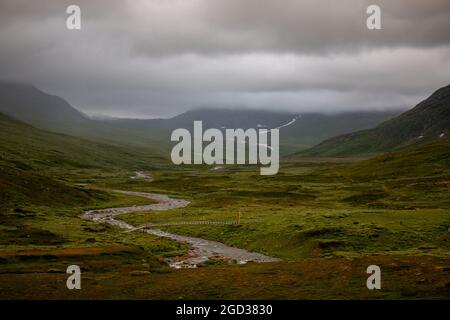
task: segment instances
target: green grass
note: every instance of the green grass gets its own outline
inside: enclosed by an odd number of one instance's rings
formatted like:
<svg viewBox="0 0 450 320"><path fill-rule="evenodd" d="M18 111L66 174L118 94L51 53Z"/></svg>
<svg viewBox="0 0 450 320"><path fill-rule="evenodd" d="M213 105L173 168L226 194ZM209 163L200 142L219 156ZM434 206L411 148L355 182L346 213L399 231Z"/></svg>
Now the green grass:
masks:
<svg viewBox="0 0 450 320"><path fill-rule="evenodd" d="M75 185L77 183L88 183L106 177L120 177L124 175L131 175L136 168L147 170L157 168L163 160L143 150L134 148L126 148L103 144L59 134L49 132L35 128L0 114L0 210L13 210L29 205L49 205L58 204L72 206L79 204L86 204L95 199L107 199L108 197L104 192L87 190Z"/></svg>
<svg viewBox="0 0 450 320"><path fill-rule="evenodd" d="M140 149L119 147L112 145L98 143L65 135L48 132L17 121L0 114L0 164L6 166L14 167L22 170L33 170L45 169L46 174L57 174L60 172L75 169L81 170L98 169L100 168L109 171L120 168L127 168L132 169L138 165L143 166L156 160L151 158L151 156L145 153Z"/></svg>
<svg viewBox="0 0 450 320"><path fill-rule="evenodd" d="M450 252L449 233L450 222L449 161L449 140L417 149L388 154L369 160L347 165L313 164L285 164L278 175L271 177L259 176L256 169L228 167L222 172L191 168L184 171L158 172L155 181L150 186L150 191L165 192L192 200L191 206L183 209L166 212L136 213L123 215L122 219L136 225L149 221L154 223L172 221L221 220L234 219L239 211L242 216L240 226L216 226L202 225L165 227L168 231L221 241L230 245L245 248L291 260L301 259L306 257L337 256L355 256L377 254L422 254L448 257Z"/></svg>
<svg viewBox="0 0 450 320"><path fill-rule="evenodd" d="M0 298L9 298L270 298L446 298L450 296L448 278L450 255L449 141L390 154L352 164L302 163L284 163L276 176L259 176L259 168L230 166L212 172L208 166L172 166L154 160L147 165L147 155L137 154L135 158L101 145L40 131L31 127L13 123L8 134L2 137L0 171ZM280 257L283 261L275 264L236 266L212 262L197 270L172 270L165 263L164 258L188 254L187 245L141 233L124 233L122 229L82 219L79 214L88 209L147 204L151 200L111 193L111 189L164 193L191 201L189 207L168 211L125 214L120 218L134 225L151 222L214 220L232 220L241 212L241 225L198 225L165 227L168 231L220 241L230 245ZM370 264L381 264L386 289L375 293L365 289L365 268ZM65 290L65 269L68 264L80 264L83 270L83 291L76 293ZM129 179L135 170L143 170L154 175L154 182ZM22 143L15 147L13 133L21 134ZM52 147L61 151L54 161Z"/></svg>
<svg viewBox="0 0 450 320"><path fill-rule="evenodd" d="M345 167L308 167L288 166L277 176L269 178L258 176L256 172L237 172L233 169L222 173L205 171L157 175L156 181L151 184L150 190L157 192L169 191L173 194L191 200L192 204L187 208L165 212L133 213L124 215L120 218L137 226L147 221L154 222L212 220L232 220L241 211L241 226L217 226L201 225L164 227L168 231L221 241L229 245L245 248L291 260L301 259L306 257L370 255L379 253L388 254L433 254L439 256L449 256L449 238L447 230L450 225L450 217L448 213L448 189L441 188L432 201L419 197L414 201L410 199L413 195L407 186L403 189L390 182L371 184L365 181L352 182L336 174Z"/></svg>
<svg viewBox="0 0 450 320"><path fill-rule="evenodd" d="M10 243L0 243L0 252L14 255L0 259L0 278L7 297L102 298L334 298L420 298L446 297L446 271L439 266L449 262L449 232L450 221L444 198L423 208L424 198L408 204L408 208L418 204L419 208L397 209L405 204L396 198L404 189L391 187L392 179L372 185L364 179L351 182L355 177L345 176L348 165L285 165L279 175L272 177L260 177L256 168L227 168L223 171L211 171L206 168L179 168L154 171L155 182L148 182L128 179L131 172L116 175L99 173L93 178L73 175L71 179L81 183L90 182L84 189L107 194L107 198L91 198L87 204L75 206L24 206L25 212L12 212L2 218L1 239L13 239ZM149 202L148 200L105 193L108 188L166 193L193 201L189 207L170 211L127 214L120 218L136 225L148 221L153 222L233 219L237 211L242 211L241 226L189 226L165 228L169 231L221 241L227 244L280 257L285 261L275 265L252 265L241 267L208 265L198 270L171 270L164 264L163 257L186 254L187 247L174 242L140 233L123 233L120 229L80 219L78 214L88 208L100 208ZM371 295L364 287L364 269L366 264L374 261L386 268L388 290ZM90 289L79 293L70 293L63 288L64 268L69 263L78 263L86 270L84 288ZM423 263L433 270L427 272L425 288L410 279L421 271ZM30 294L22 285L23 281L41 288L39 293ZM388 267L399 259L408 272ZM246 283L260 283L253 289L248 291ZM110 252L111 248L126 248L125 252ZM85 254L69 255L74 250L85 250ZM100 253L88 254L92 248L98 248ZM43 258L39 250L50 250ZM61 248L66 254L50 252ZM31 255L31 258L21 258L21 253ZM240 280L234 282L229 286L232 276ZM441 189L442 195L448 194L448 189ZM344 268L341 272L334 272L338 266ZM26 234L32 239L31 243L26 241ZM380 208L380 201L388 208Z"/></svg>

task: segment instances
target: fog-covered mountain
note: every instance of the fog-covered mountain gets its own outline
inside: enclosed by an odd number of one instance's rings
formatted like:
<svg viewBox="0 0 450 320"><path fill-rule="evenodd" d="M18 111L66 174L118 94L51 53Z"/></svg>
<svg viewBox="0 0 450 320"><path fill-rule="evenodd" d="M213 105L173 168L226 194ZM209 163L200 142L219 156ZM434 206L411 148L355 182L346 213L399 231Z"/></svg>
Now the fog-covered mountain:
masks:
<svg viewBox="0 0 450 320"><path fill-rule="evenodd" d="M429 97L410 110L394 118L384 122L373 128L368 130L364 130L331 138L310 149L300 153L301 155L310 156L338 156L355 155L377 153L399 149L438 141L448 137L450 130L450 84L437 90Z"/></svg>
<svg viewBox="0 0 450 320"><path fill-rule="evenodd" d="M283 154L306 148L332 136L372 127L397 114L399 112L351 112L336 114L327 114L312 113L296 114L282 111L278 112L247 109L212 109L205 108L192 110L168 119L91 119L81 113L62 98L45 93L31 85L0 83L0 112L40 128L105 142L130 145L148 148L166 154L171 146L170 135L173 130L179 128L191 129L195 120L203 120L203 128L280 128L281 151Z"/></svg>

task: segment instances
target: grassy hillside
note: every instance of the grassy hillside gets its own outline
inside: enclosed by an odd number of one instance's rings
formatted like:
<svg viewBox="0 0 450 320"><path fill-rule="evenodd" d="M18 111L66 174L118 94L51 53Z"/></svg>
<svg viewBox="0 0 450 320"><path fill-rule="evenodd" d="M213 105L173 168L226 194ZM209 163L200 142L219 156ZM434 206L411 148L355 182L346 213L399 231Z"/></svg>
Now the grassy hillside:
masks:
<svg viewBox="0 0 450 320"><path fill-rule="evenodd" d="M382 188L361 189L361 192L347 200L351 201L371 203L375 206L383 206L390 202L395 202L398 207L413 208L450 208L450 138L445 140L410 149L386 153L371 159L345 166L334 170L334 174L355 183L378 185Z"/></svg>
<svg viewBox="0 0 450 320"><path fill-rule="evenodd" d="M439 140L448 136L450 132L450 85L437 90L429 97L410 110L393 119L384 122L375 128L356 132L335 137L327 140L310 149L299 153L300 156L342 156L368 154L378 153L388 151L396 150L407 147L425 144Z"/></svg>
<svg viewBox="0 0 450 320"><path fill-rule="evenodd" d="M119 167L126 167L133 169L137 163L142 165L145 164L145 151L134 148L121 148L106 144L96 143L62 134L58 134L38 129L13 119L7 116L0 114L0 163L7 164L22 169L36 169L45 168L46 172L62 169L79 169L100 168L111 171Z"/></svg>
<svg viewBox="0 0 450 320"><path fill-rule="evenodd" d="M95 176L98 172L107 173L116 173L122 171L130 172L136 169L149 168L160 160L146 155L143 151L136 149L129 149L92 142L81 139L37 129L31 126L0 114L0 182L1 208L15 208L28 202L36 204L76 204L85 203L91 199L89 192L70 185L64 181L70 180L71 176Z"/></svg>
<svg viewBox="0 0 450 320"><path fill-rule="evenodd" d="M389 152L373 158L350 165L341 171L354 177L363 178L387 179L400 178L414 178L419 179L425 177L436 177L441 179L450 178L450 138L434 143L428 144L420 147L393 152Z"/></svg>

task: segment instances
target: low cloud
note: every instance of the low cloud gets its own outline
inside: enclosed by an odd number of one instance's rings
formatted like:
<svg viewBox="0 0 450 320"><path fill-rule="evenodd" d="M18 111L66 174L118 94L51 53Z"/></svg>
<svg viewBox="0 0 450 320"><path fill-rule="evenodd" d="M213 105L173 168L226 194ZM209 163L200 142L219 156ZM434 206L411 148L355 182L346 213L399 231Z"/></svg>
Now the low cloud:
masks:
<svg viewBox="0 0 450 320"><path fill-rule="evenodd" d="M448 84L450 65L450 3L446 0L420 1L416 0L376 1L382 10L382 31L368 31L365 26L365 9L373 1L350 1L235 0L76 1L82 8L82 31L70 31L65 28L65 9L72 1L41 1L3 0L0 4L0 63L2 80L33 83L44 90L63 96L84 112L119 116L146 117L169 116L197 107L228 107L273 109L277 110L335 112L346 110L366 110L410 107L439 87Z"/></svg>

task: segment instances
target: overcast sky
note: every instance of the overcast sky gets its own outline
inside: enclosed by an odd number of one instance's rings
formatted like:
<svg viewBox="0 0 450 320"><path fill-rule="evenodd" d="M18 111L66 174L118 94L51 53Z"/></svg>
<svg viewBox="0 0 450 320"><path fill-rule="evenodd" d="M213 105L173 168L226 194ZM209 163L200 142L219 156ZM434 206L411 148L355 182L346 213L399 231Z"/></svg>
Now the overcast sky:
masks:
<svg viewBox="0 0 450 320"><path fill-rule="evenodd" d="M334 112L346 110L373 110L411 107L440 87L450 83L450 0L268 0L52 0L0 0L0 80L32 83L43 90L63 97L85 113L125 117L168 117L197 107L261 108L275 110ZM73 31L66 29L66 7L71 4L80 5L82 12L82 29ZM366 7L377 3L382 9L382 30L367 30L366 25Z"/></svg>

